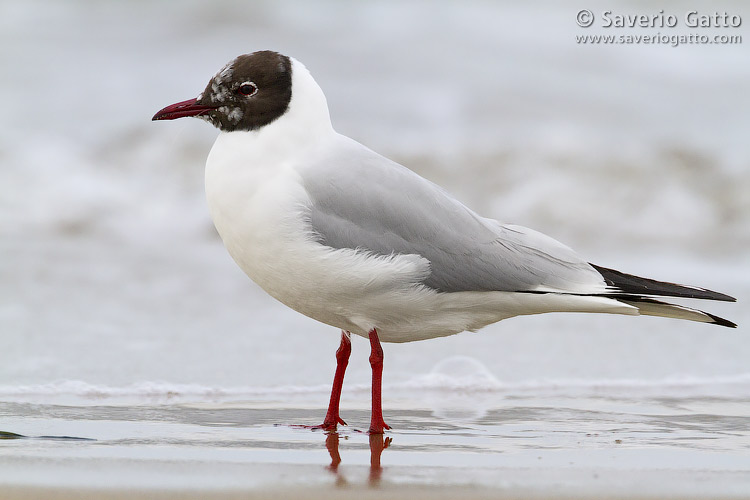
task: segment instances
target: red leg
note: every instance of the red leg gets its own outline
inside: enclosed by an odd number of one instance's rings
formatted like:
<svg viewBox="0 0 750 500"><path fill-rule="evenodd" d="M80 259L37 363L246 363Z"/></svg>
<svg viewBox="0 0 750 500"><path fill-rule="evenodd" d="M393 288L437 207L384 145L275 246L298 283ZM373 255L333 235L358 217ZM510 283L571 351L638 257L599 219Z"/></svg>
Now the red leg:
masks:
<svg viewBox="0 0 750 500"><path fill-rule="evenodd" d="M311 429L315 430L320 429L328 431L336 431L338 424L347 425L339 416L339 406L345 372L351 352L350 332L342 331L340 346L336 352L337 366L335 373L328 410L322 424L318 425L293 425L292 427Z"/></svg>
<svg viewBox="0 0 750 500"><path fill-rule="evenodd" d="M369 359L372 369L372 404L371 423L369 431L372 434L383 434L385 430L391 428L383 421L381 391L382 381L383 359L384 359L382 347L379 340L376 329L369 331L369 338L371 346L371 354Z"/></svg>
<svg viewBox="0 0 750 500"><path fill-rule="evenodd" d="M339 406L345 372L351 352L351 344L349 332L342 331L340 346L336 352L337 366L335 373L329 405L323 424L317 427L330 431L336 431L337 424L348 425L339 417Z"/></svg>

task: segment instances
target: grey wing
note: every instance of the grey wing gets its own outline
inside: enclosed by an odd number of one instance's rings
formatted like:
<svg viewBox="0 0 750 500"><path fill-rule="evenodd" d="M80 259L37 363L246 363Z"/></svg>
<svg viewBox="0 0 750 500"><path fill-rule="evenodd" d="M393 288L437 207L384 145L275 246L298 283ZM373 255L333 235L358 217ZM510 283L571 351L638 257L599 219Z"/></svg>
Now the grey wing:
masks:
<svg viewBox="0 0 750 500"><path fill-rule="evenodd" d="M382 255L399 254L417 254L429 261L431 273L422 284L442 292L475 291L549 291L579 293L595 293L604 291L605 284L599 273L567 247L542 234L520 226L502 225L496 221L481 217L453 198L440 188L404 167L381 156L353 141L335 156L321 158L310 168L302 171L302 181L311 199L310 221L320 243L335 248L359 249Z"/></svg>

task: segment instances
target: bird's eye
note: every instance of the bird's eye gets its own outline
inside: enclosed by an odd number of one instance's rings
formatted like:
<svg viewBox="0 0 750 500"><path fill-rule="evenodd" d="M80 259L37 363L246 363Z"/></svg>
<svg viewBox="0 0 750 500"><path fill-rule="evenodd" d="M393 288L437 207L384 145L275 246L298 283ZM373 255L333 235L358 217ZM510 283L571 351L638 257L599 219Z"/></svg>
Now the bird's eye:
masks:
<svg viewBox="0 0 750 500"><path fill-rule="evenodd" d="M237 92L244 96L251 96L255 94L258 90L257 86L252 82L244 82L238 87Z"/></svg>

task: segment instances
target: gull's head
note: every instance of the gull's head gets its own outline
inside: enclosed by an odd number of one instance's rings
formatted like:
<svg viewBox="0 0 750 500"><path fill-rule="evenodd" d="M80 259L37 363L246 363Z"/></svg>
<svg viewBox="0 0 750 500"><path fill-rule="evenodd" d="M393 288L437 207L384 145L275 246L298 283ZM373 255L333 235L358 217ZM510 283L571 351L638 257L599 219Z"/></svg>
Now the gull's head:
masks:
<svg viewBox="0 0 750 500"><path fill-rule="evenodd" d="M293 87L293 72L300 69L312 82L312 79L301 64L288 57L273 51L260 51L249 54L241 55L229 63L210 80L204 91L195 98L180 102L166 107L155 114L152 120L169 120L189 116L201 117L224 132L257 130L277 120L289 111ZM300 86L300 82L294 84Z"/></svg>

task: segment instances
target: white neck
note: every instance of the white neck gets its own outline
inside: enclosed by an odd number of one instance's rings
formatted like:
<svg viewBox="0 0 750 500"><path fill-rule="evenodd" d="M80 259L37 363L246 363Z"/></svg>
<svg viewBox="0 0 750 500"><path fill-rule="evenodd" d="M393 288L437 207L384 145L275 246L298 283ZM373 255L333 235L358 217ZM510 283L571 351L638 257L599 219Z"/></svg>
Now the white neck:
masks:
<svg viewBox="0 0 750 500"><path fill-rule="evenodd" d="M292 58L292 95L288 111L276 123L293 122L298 129L310 132L318 130L329 132L332 128L326 97L321 89L305 66L298 61ZM287 123L283 127L290 128ZM270 129L274 122L268 127L264 127Z"/></svg>

